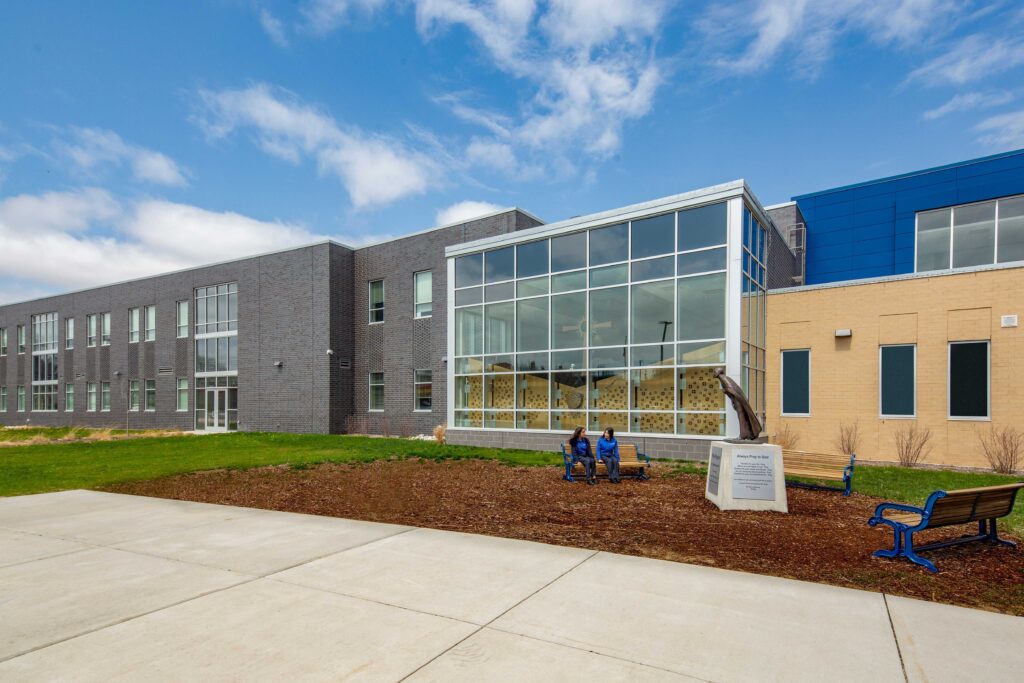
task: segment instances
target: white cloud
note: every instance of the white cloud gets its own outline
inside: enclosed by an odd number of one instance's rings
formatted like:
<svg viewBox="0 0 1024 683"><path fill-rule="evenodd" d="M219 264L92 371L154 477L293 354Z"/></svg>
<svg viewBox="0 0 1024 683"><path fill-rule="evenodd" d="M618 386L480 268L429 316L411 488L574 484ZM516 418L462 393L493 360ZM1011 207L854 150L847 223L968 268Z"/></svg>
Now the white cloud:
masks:
<svg viewBox="0 0 1024 683"><path fill-rule="evenodd" d="M814 78L831 56L834 44L845 33L857 31L879 44L893 44L903 47L918 45L933 37L928 33L942 33L949 27L952 19L966 9L952 0L799 0L747 0L743 2L718 3L712 6L698 23L706 38L706 49L716 55L711 62L725 72L745 74L765 70L784 54L791 55L794 70L805 77Z"/></svg>
<svg viewBox="0 0 1024 683"><path fill-rule="evenodd" d="M919 81L929 85L943 85L948 84L961 85L974 82L1017 66L1024 63L1024 39L994 39L989 36L975 34L968 36L961 40L951 49L913 71L908 77L908 81Z"/></svg>
<svg viewBox="0 0 1024 683"><path fill-rule="evenodd" d="M259 18L261 26L274 43L281 47L287 47L289 43L288 36L284 24L267 9L260 9Z"/></svg>
<svg viewBox="0 0 1024 683"><path fill-rule="evenodd" d="M41 293L92 286L198 265L214 260L248 255L310 243L324 238L299 225L255 219L231 212L218 212L161 200L121 202L102 189L88 188L81 190L9 197L0 201L0 270L5 276L0 282L0 300L10 301L25 297L27 292Z"/></svg>
<svg viewBox="0 0 1024 683"><path fill-rule="evenodd" d="M436 162L393 138L370 134L351 126L344 128L326 112L302 102L293 94L261 83L244 89L216 91L199 90L202 107L196 121L211 139L220 139L239 129L251 131L257 145L268 153L293 163L309 158L315 160L321 174L333 174L340 179L356 208L386 204L407 196L421 193L437 182L440 173Z"/></svg>
<svg viewBox="0 0 1024 683"><path fill-rule="evenodd" d="M462 97L439 98L461 119L484 127L495 137L486 148L481 140L471 143L469 156L494 167L495 152L503 145L533 158L533 165L567 170L576 166L570 159L577 156L604 158L618 149L626 122L643 117L651 110L656 92L663 80L662 67L653 52L668 6L664 0L637 0L628 4L611 0L555 0L542 4L529 0L416 0L417 25L421 35L430 40L449 27L464 27L477 39L496 66L509 75L532 85L533 91L516 116L498 115L466 105ZM504 161L501 166L507 171L518 167Z"/></svg>
<svg viewBox="0 0 1024 683"><path fill-rule="evenodd" d="M454 224L463 222L498 211L505 207L491 203L478 201L466 200L451 205L436 212L435 224L439 226Z"/></svg>
<svg viewBox="0 0 1024 683"><path fill-rule="evenodd" d="M1015 149L1024 147L1024 109L1016 111L998 115L987 118L975 126L975 131L981 134L979 142L987 146L1005 149Z"/></svg>
<svg viewBox="0 0 1024 683"><path fill-rule="evenodd" d="M336 29L348 21L354 12L372 13L387 4L389 0L307 0L302 5L300 10L306 21L306 27L316 35L324 35Z"/></svg>
<svg viewBox="0 0 1024 683"><path fill-rule="evenodd" d="M58 140L55 145L81 169L92 170L104 166L114 166L129 165L136 180L170 186L185 186L187 182L183 171L173 159L159 152L125 142L117 133L104 129L72 127L70 131L71 141Z"/></svg>
<svg viewBox="0 0 1024 683"><path fill-rule="evenodd" d="M934 120L952 113L980 109L990 108L1002 105L1012 101L1014 97L1012 93L1006 92L987 93L971 92L956 95L940 106L926 111L923 115L924 120Z"/></svg>

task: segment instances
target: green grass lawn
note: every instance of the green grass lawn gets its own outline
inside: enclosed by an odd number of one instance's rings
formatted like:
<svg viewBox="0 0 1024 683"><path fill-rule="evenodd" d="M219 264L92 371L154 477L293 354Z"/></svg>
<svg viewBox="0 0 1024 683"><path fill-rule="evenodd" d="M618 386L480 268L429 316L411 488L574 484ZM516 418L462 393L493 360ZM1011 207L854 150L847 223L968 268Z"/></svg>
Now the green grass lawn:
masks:
<svg viewBox="0 0 1024 683"><path fill-rule="evenodd" d="M280 464L307 465L325 462L364 462L392 458L458 459L489 459L516 465L561 465L561 457L557 453L445 445L424 441L353 436L240 433L216 435L159 437L126 440L0 447L0 497L77 488L91 488L129 481L143 480L200 470L224 468L246 468ZM931 491L989 485L1017 481L1020 477L941 470L859 466L854 477L854 492L920 506ZM1024 537L1024 500L1019 500L1013 514L1000 526ZM704 473L699 464L660 463L671 474ZM29 430L4 430L4 436ZM51 430L55 438L61 437L60 430Z"/></svg>

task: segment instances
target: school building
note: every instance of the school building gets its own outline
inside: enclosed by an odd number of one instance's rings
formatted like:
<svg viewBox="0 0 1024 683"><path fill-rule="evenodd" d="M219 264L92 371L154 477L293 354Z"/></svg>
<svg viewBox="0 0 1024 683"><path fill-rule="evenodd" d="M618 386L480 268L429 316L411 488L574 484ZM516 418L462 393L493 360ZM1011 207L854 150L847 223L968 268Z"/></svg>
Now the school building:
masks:
<svg viewBox="0 0 1024 683"><path fill-rule="evenodd" d="M1013 422L1024 403L1019 381L1024 345L1017 318L1024 295L1024 150L800 196L765 208L742 179L548 225L518 207L359 249L331 241L0 307L0 424L162 427L210 432L235 430L414 435L446 422L450 443L554 449L577 424L595 430L609 426L653 457L704 458L711 440L738 434L736 419L711 373L720 366L741 383L770 435L785 427L808 449L831 449L840 424L856 421L861 433L860 459L894 460L893 433L911 420L932 431L930 462L983 466L976 430Z"/></svg>

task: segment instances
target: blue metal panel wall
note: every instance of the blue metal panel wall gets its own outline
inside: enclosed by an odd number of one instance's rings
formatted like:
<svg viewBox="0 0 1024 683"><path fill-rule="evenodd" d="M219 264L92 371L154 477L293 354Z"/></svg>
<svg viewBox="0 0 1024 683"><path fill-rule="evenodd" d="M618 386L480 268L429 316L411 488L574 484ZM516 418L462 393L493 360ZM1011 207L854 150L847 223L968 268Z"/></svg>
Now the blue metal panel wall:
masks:
<svg viewBox="0 0 1024 683"><path fill-rule="evenodd" d="M806 221L806 285L914 272L914 216L918 211L1024 193L1024 149L1006 153L858 184L794 197Z"/></svg>

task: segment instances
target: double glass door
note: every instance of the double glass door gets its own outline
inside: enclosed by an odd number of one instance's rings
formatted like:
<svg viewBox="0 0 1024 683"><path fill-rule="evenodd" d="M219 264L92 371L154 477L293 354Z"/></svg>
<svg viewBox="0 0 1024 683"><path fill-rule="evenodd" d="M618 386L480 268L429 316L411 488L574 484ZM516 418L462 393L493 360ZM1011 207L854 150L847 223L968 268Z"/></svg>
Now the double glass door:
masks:
<svg viewBox="0 0 1024 683"><path fill-rule="evenodd" d="M207 388L205 391L205 431L227 431L228 427L227 418L227 389L217 388Z"/></svg>

